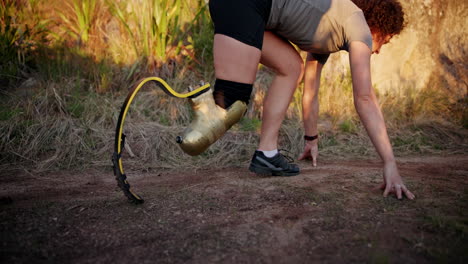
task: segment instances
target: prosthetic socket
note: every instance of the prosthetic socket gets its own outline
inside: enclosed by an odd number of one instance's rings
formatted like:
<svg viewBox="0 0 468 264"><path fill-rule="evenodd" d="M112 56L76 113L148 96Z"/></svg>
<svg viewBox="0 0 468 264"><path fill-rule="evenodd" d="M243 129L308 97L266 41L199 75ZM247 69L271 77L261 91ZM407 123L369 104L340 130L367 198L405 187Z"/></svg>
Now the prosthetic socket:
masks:
<svg viewBox="0 0 468 264"><path fill-rule="evenodd" d="M185 129L183 136L178 136L176 140L180 145L181 149L188 154L194 156L201 153L222 136L229 129L236 123L239 121L247 109L246 103L239 101L234 102L229 108L224 109L215 104L212 93L212 89L194 98L190 99L191 106L195 113L195 117L190 126Z"/></svg>

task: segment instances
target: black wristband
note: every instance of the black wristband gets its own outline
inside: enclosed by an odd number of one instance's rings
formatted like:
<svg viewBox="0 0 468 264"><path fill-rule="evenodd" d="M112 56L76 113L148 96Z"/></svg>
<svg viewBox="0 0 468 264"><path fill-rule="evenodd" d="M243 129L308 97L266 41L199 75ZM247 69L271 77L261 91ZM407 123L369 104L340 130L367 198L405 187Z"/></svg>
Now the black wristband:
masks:
<svg viewBox="0 0 468 264"><path fill-rule="evenodd" d="M304 135L304 139L307 141L312 141L318 138L318 135L312 136L310 136Z"/></svg>

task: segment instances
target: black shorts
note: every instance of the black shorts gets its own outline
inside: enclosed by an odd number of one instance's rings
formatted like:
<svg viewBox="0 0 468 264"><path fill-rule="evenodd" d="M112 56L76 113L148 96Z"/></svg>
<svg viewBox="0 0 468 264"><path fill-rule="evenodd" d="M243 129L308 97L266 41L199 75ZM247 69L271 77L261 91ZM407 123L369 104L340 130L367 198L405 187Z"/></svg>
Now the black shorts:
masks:
<svg viewBox="0 0 468 264"><path fill-rule="evenodd" d="M248 45L255 47L262 50L263 38L266 24L270 15L272 0L210 0L209 4L210 14L215 27L215 34L222 34L228 36Z"/></svg>

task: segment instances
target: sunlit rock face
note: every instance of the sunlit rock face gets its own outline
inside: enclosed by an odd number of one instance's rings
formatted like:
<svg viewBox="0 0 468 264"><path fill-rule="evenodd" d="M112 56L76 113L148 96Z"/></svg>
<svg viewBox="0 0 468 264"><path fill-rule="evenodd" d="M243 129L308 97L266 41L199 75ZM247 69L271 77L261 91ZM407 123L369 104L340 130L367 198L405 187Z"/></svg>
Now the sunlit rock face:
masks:
<svg viewBox="0 0 468 264"><path fill-rule="evenodd" d="M402 34L393 38L389 44L383 46L380 53L372 55L372 75L374 87L381 92L398 92L408 87L423 89L431 86L446 90L455 100L467 96L468 76L468 0L406 0L401 2L406 14L407 25ZM346 72L349 68L347 53L341 52L331 56L324 70L324 77L334 75L338 72Z"/></svg>

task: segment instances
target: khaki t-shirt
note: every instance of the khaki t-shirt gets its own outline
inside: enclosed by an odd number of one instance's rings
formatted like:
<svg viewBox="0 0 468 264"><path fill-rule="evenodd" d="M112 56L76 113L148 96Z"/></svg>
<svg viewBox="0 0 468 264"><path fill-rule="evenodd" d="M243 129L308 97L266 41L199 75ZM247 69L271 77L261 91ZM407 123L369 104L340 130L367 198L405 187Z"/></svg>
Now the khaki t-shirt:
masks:
<svg viewBox="0 0 468 264"><path fill-rule="evenodd" d="M372 36L362 11L350 0L272 0L272 6L266 29L270 30L294 43L302 50L312 53L320 63L325 63L329 54L342 50L348 50L349 46L352 41L360 41L368 45L372 51Z"/></svg>

